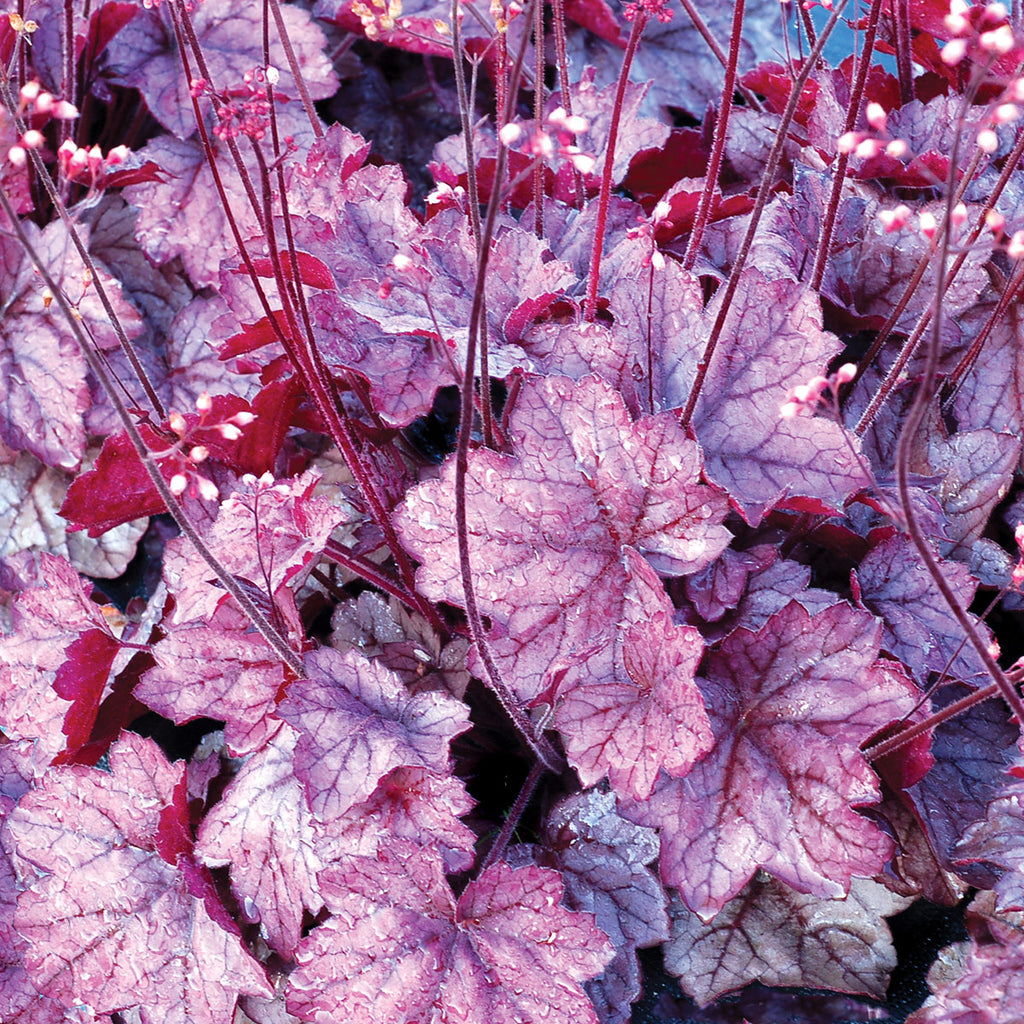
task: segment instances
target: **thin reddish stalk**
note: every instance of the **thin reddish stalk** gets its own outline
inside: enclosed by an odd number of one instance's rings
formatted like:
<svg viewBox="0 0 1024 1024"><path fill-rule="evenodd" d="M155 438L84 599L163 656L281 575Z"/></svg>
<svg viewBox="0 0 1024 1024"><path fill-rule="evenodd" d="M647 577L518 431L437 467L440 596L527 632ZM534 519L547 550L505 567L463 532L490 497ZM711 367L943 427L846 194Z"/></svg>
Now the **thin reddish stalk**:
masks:
<svg viewBox="0 0 1024 1024"><path fill-rule="evenodd" d="M569 77L569 63L567 51L565 28L565 0L552 0L552 20L555 44L555 53L563 108L568 116L572 116L573 108ZM573 165L573 185L575 197L582 204L584 197L582 173Z"/></svg>
<svg viewBox="0 0 1024 1024"><path fill-rule="evenodd" d="M584 321L593 322L596 316L597 296L601 260L609 206L615 154L625 92L628 82L630 69L642 34L648 20L646 12L638 11L634 19L619 75L607 141L598 202L598 213L583 316Z"/></svg>
<svg viewBox="0 0 1024 1024"><path fill-rule="evenodd" d="M534 8L533 33L534 39L535 63L533 101L534 131L541 132L544 115L544 79L545 61L543 3L535 3ZM532 174L532 195L534 207L534 233L539 239L544 237L544 211L543 207L545 162L535 157Z"/></svg>
<svg viewBox="0 0 1024 1024"><path fill-rule="evenodd" d="M728 59L726 67L720 107L716 121L713 145L695 220L683 262L685 270L692 270L712 210L712 206L719 193L718 184L735 88L739 52L742 40L742 26L745 10L745 0L735 0Z"/></svg>
<svg viewBox="0 0 1024 1024"><path fill-rule="evenodd" d="M192 24L189 11L172 3L169 7L184 74L191 85L192 73L185 42L186 38L196 61L200 76L213 92L214 86L211 74ZM251 206L262 230L264 229L262 208L244 162L233 138L227 136L224 141L232 157ZM205 122L196 98L192 97L193 110L201 134L207 161L218 183L218 187L226 214L230 220L232 215L218 173L214 168L216 161L205 127Z"/></svg>
<svg viewBox="0 0 1024 1024"><path fill-rule="evenodd" d="M528 775L513 805L505 819L498 835L495 839L481 865L480 871L485 870L501 858L513 836L544 772L544 766L539 762L532 765Z"/></svg>
<svg viewBox="0 0 1024 1024"><path fill-rule="evenodd" d="M462 388L459 429L455 457L456 529L459 553L459 566L471 636L483 662L490 687L524 742L546 768L553 771L559 771L560 758L543 736L536 736L532 724L521 708L499 669L488 641L477 602L470 555L468 521L466 509L466 490L470 437L472 432L473 390L467 383L473 379L483 303L483 294L488 264L491 240L500 204L500 190L495 186L489 198L478 255L476 281L470 315L464 377L467 385ZM509 120L523 65L527 35L518 53L510 82L505 119ZM494 179L499 182L505 173L507 147L498 146Z"/></svg>
<svg viewBox="0 0 1024 1024"><path fill-rule="evenodd" d="M472 98L466 86L459 17L460 11L460 0L452 0L451 23L453 54L453 66L459 103L460 121L463 135L467 168L467 188L470 223L478 260L482 243L482 237L479 208L480 203L471 114ZM494 430L489 389L489 345L486 330L481 340L479 360L479 404L483 434L486 446L494 446ZM465 380L471 382L476 379L476 366L472 366ZM492 186L496 191L499 187L500 179L496 174Z"/></svg>
<svg viewBox="0 0 1024 1024"><path fill-rule="evenodd" d="M680 419L681 425L685 428L689 426L721 335L762 214L773 191L775 173L781 160L786 138L805 85L824 46L839 20L848 0L840 0L793 83L789 99L778 126L775 141L766 164L745 235L741 243L722 296L721 304L696 372L694 383Z"/></svg>
<svg viewBox="0 0 1024 1024"><path fill-rule="evenodd" d="M897 69L901 95L901 102L904 106L914 98L911 41L911 23L909 5L909 0L893 0L892 13L895 41Z"/></svg>
<svg viewBox="0 0 1024 1024"><path fill-rule="evenodd" d="M699 13L691 0L681 0L682 6L693 24L723 68L727 68L728 58L725 52ZM736 88L744 98L748 106L753 110L761 112L764 108L757 95L740 82Z"/></svg>
<svg viewBox="0 0 1024 1024"><path fill-rule="evenodd" d="M866 431L896 384L931 320L932 312L930 307L923 311L903 347L897 360L889 371L854 428L854 432L861 436ZM947 285L952 282L966 261L968 253L986 228L985 217L992 210L1024 155L1024 131L1019 131L1015 145L1008 157L997 181L990 192L973 228L947 274ZM900 298L860 363L859 374L872 363L911 299L931 262L931 255L927 254L921 258ZM973 178L982 159L982 151L976 150L968 166L960 178L953 202L959 202Z"/></svg>
<svg viewBox="0 0 1024 1024"><path fill-rule="evenodd" d="M909 727L901 732L862 751L865 758L870 761L874 761L905 746L918 737L929 732L945 722L965 712L974 706L1000 695L1000 687L994 683L949 705L921 722Z"/></svg>
<svg viewBox="0 0 1024 1024"><path fill-rule="evenodd" d="M819 292L830 253L835 223L850 155L846 150L839 153L833 169L832 182L821 225L814 263L810 281L810 289ZM875 0L871 7L861 52L857 60L856 74L846 115L843 132L848 133L855 128L866 86L882 5L881 0Z"/></svg>
<svg viewBox="0 0 1024 1024"><path fill-rule="evenodd" d="M385 503L358 453L358 444L344 410L339 408L327 383L322 379L308 352L295 343L300 336L294 313L290 306L287 287L280 288L285 314L289 322L290 337L280 330L247 248L232 213L197 99L192 97L193 109L213 178L238 249L265 313L278 339L285 348L367 503L373 519L381 529L407 587L411 593L416 593L414 568L394 529ZM200 45L186 17L180 20L173 14L180 53L187 71L188 63L181 31L190 36L190 45L197 50ZM417 594L417 607L434 626L443 628L436 610L431 604ZM250 181L247 188L259 219L266 229L264 208L256 198ZM237 147L231 147L237 165L244 169ZM306 348L311 350L315 347L310 337ZM277 250L271 245L273 265ZM275 266L275 272L280 270L279 261ZM203 60L199 52L196 61Z"/></svg>
<svg viewBox="0 0 1024 1024"><path fill-rule="evenodd" d="M977 361L985 343L993 330L1013 306L1015 316L1019 316L1020 311L1016 304L1024 287L1024 266L1018 263L1005 286L995 307L966 353L944 382L944 392L943 407L948 408L963 382L967 374Z"/></svg>
<svg viewBox="0 0 1024 1024"><path fill-rule="evenodd" d="M324 137L323 127L313 105L312 101L283 19L280 8L279 0L269 0L270 5L278 32L278 36L286 55L290 70L299 92L306 113L315 136L319 139Z"/></svg>

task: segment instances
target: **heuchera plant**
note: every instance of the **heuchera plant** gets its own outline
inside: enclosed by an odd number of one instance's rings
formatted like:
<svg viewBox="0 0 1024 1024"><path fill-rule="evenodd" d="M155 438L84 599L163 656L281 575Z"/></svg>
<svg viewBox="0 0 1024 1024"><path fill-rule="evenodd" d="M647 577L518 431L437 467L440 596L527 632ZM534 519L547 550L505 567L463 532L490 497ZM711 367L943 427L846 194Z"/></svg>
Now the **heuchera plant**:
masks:
<svg viewBox="0 0 1024 1024"><path fill-rule="evenodd" d="M1024 278L1024 20L1019 6L926 0L672 2L401 0L13 0L0 25L0 1013L3 1023L621 1024L625 1021L1019 1023L1024 1003L1024 710L1019 691L1024 582L1024 346L1019 305ZM897 958L887 920L925 901L961 911L961 942L944 950L915 1004L885 999ZM852 51L834 66L822 56L838 26Z"/></svg>

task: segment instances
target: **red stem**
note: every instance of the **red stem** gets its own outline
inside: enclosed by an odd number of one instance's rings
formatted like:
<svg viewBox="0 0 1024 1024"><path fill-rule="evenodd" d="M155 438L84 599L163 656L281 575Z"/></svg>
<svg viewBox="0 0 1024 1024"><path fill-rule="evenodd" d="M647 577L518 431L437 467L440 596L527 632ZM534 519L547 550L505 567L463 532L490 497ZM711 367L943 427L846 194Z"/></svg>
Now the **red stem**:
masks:
<svg viewBox="0 0 1024 1024"><path fill-rule="evenodd" d="M745 7L745 0L735 0L728 58L719 113L715 126L714 141L696 217L682 265L687 270L692 270L712 209L712 205L719 193L718 184L735 88L736 76Z"/></svg>
<svg viewBox="0 0 1024 1024"><path fill-rule="evenodd" d="M846 150L839 154L834 167L831 187L822 222L810 284L811 290L819 291L830 253L835 223L850 155ZM862 48L857 64L857 70L844 125L844 133L851 132L855 127L866 85L882 6L881 0L875 0L871 8Z"/></svg>
<svg viewBox="0 0 1024 1024"><path fill-rule="evenodd" d="M625 92L628 82L631 65L636 53L640 38L648 20L646 12L638 11L634 19L620 71L607 142L599 196L598 214L583 317L585 321L593 322L596 315L597 297L600 269L609 205L615 154Z"/></svg>

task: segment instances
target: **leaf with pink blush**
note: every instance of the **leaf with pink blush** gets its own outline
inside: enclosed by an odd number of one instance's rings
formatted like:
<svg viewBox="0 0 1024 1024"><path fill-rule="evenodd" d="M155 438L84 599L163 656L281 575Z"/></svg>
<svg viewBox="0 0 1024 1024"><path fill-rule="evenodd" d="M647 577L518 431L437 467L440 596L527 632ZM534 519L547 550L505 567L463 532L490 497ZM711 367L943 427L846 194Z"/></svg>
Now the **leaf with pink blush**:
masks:
<svg viewBox="0 0 1024 1024"><path fill-rule="evenodd" d="M13 610L13 631L0 639L0 717L6 737L36 741L36 760L49 762L72 742L74 748L87 740L117 646L99 607L87 598L90 588L66 560L44 553L39 556L43 585L25 590L15 600ZM97 660L80 664L74 657L91 647Z"/></svg>
<svg viewBox="0 0 1024 1024"><path fill-rule="evenodd" d="M165 128L183 140L196 131L189 82L183 70L169 10L154 8L140 11L130 24L119 32L108 48L109 61L118 83L139 88L151 113ZM188 13L207 66L211 86L218 91L241 87L243 74L266 64L262 40L262 21L253 0L206 0ZM323 49L327 43L323 33L304 9L282 4L281 12L287 32L311 98L324 99L335 91L339 82ZM283 45L271 19L269 64L279 70L279 81L275 89L279 96L289 96L297 103L299 96ZM203 98L201 108L209 109L209 101Z"/></svg>
<svg viewBox="0 0 1024 1024"><path fill-rule="evenodd" d="M614 792L641 802L649 796L662 768L672 777L683 777L714 744L700 691L693 678L705 649L701 633L693 626L674 626L664 613L649 621L632 624L624 633L622 656L626 671L613 680L580 684L558 692L554 722L562 737L568 759L578 773L584 786L591 786L607 774Z"/></svg>
<svg viewBox="0 0 1024 1024"><path fill-rule="evenodd" d="M677 887L688 907L707 922L763 867L800 893L840 899L848 890L851 877L875 875L892 853L892 841L853 809L879 801L878 780L860 751L860 745L877 730L911 710L917 700L917 688L889 663L877 662L880 629L872 616L839 603L813 616L792 601L756 632L737 628L710 657L701 686L716 746L684 779L663 779L647 802L623 804L623 812L633 821L662 829L661 875L667 884Z"/></svg>
<svg viewBox="0 0 1024 1024"><path fill-rule="evenodd" d="M473 865L476 834L459 819L473 809L474 803L461 779L453 775L439 774L424 768L399 767L387 774L369 797L340 816L319 824L317 850L326 862L363 858L377 859L381 851L397 839L440 853L446 873L453 874L467 870Z"/></svg>
<svg viewBox="0 0 1024 1024"><path fill-rule="evenodd" d="M91 403L86 377L86 363L70 327L16 237L0 234L0 376L5 384L0 396L0 441L17 451L27 450L49 466L77 470L85 451L86 433L83 418ZM62 224L56 221L41 231L28 219L22 225L32 245L73 308L81 315L82 326L98 348L108 350L117 346L117 337L94 287L84 286L86 268ZM124 298L117 282L102 267L96 270L127 336L137 335L141 325L140 316ZM89 244L87 227L77 227L85 244Z"/></svg>
<svg viewBox="0 0 1024 1024"><path fill-rule="evenodd" d="M139 210L136 235L143 250L154 263L162 265L179 256L188 277L197 288L217 286L221 261L237 252L217 189L200 142L193 139L183 140L164 134L150 141L140 152L161 167L169 179L129 186L124 191L125 198ZM233 215L244 238L258 234L259 224L233 163L223 155L228 150L217 142L218 167Z"/></svg>
<svg viewBox="0 0 1024 1024"><path fill-rule="evenodd" d="M381 779L396 767L420 767L447 774L450 741L469 727L468 706L440 692L426 692L410 696L397 676L378 662L370 662L354 651L342 654L326 647L306 657L307 677L293 682L278 710L279 716L299 731L300 737L294 756L297 773L306 786L310 805L319 822L327 824L370 796Z"/></svg>
<svg viewBox="0 0 1024 1024"><path fill-rule="evenodd" d="M993 868L977 861L969 862L957 858L957 845L972 825L985 819L988 806L995 802L1018 753L1015 743L1020 737L1020 731L999 701L980 702L934 728L931 750L936 762L924 778L900 795L925 834L933 856L943 870L953 871L977 888L991 888L995 882ZM944 686L932 699L932 710L936 712L975 691L964 684Z"/></svg>
<svg viewBox="0 0 1024 1024"><path fill-rule="evenodd" d="M325 865L315 845L313 821L303 786L295 773L293 755L298 735L288 724L278 723L278 730L263 747L249 756L224 791L222 798L203 819L196 842L196 855L210 867L229 866L232 890L241 905L255 909L246 915L258 919L270 945L283 957L290 957L301 940L304 910L315 916L322 906L317 874Z"/></svg>
<svg viewBox="0 0 1024 1024"><path fill-rule="evenodd" d="M171 766L153 741L126 733L110 752L110 772L78 766L52 769L34 790L23 797L5 825L21 887L14 925L29 944L24 964L39 991L72 1008L86 996L93 1011L103 1013L138 1005L144 1008L143 1019L179 1024L230 1024L238 993L272 995L265 973L245 949L209 879L190 857L188 837L178 831L187 827L183 765Z"/></svg>
<svg viewBox="0 0 1024 1024"><path fill-rule="evenodd" d="M470 554L480 612L491 621L490 641L511 686L523 702L532 702L545 687L545 675L553 661L616 631L621 621L634 621L666 607L664 594L641 565L645 558L658 572L677 576L702 569L726 547L731 536L722 525L727 505L718 491L700 483L700 455L670 413L633 421L616 391L594 376L575 383L565 378L525 378L509 422L512 456L482 449L471 453L467 483L467 512ZM428 597L464 606L455 528L453 460L449 460L438 479L413 488L394 517L405 546L423 563L416 577ZM595 681L605 681L614 670L609 647L583 669Z"/></svg>
<svg viewBox="0 0 1024 1024"><path fill-rule="evenodd" d="M907 1018L907 1024L1015 1024L1019 1017L1019 1008L1024 1002L1024 948L1019 927L1002 929L998 941L980 943L972 939L941 951L928 979L931 995L922 1006Z"/></svg>
<svg viewBox="0 0 1024 1024"><path fill-rule="evenodd" d="M288 1010L304 1019L348 1018L356 1024L508 1024L551 1017L567 1024L597 1024L598 1018L580 983L598 975L612 957L611 945L589 915L560 907L563 888L557 871L531 866L514 869L499 861L468 884L457 903L435 858L424 858L415 846L403 856L391 854L363 881L341 877L335 898L327 900L334 915L308 935L296 953L297 966L288 979ZM400 900L385 888L388 869L402 873Z"/></svg>
<svg viewBox="0 0 1024 1024"><path fill-rule="evenodd" d="M16 932L13 923L19 889L11 862L4 850L0 847L0 1019L11 1024L63 1024L66 1020L64 1008L60 1003L40 994L32 983L24 965L24 955L28 947L27 941ZM0 794L0 825L14 807L16 801Z"/></svg>
<svg viewBox="0 0 1024 1024"><path fill-rule="evenodd" d="M885 919L905 909L910 900L894 894L874 880L855 878L845 899L823 899L798 893L761 871L710 923L705 923L675 898L671 904L672 934L665 946L666 971L679 978L682 989L703 1005L754 981L770 986L816 988L884 999L891 971L896 967L896 955Z"/></svg>
<svg viewBox="0 0 1024 1024"><path fill-rule="evenodd" d="M236 757L263 746L275 726L268 716L275 710L278 694L285 681L284 665L260 634L253 632L247 619L230 605L221 605L207 624L198 622L180 627L164 624L167 635L151 648L156 664L142 675L134 691L135 696L153 710L180 725L198 718L207 717L224 721L226 742Z"/></svg>
<svg viewBox="0 0 1024 1024"><path fill-rule="evenodd" d="M297 585L319 557L333 530L345 520L345 511L324 498L312 495L321 475L312 470L295 479L274 482L271 478L244 477L237 489L221 504L216 519L204 540L225 569L264 593L265 600L274 598L282 587ZM211 618L218 606L228 600L227 592L209 584L213 572L185 538L177 538L167 544L163 571L177 600L172 622L179 623Z"/></svg>
<svg viewBox="0 0 1024 1024"><path fill-rule="evenodd" d="M354 258L347 245L338 258L336 242L327 253L320 252L339 280L339 300L355 313L376 323L383 334L440 333L445 341L456 343L452 356L457 367L462 368L476 276L475 247L468 222L461 216L453 226L442 225L442 216L433 218L400 252L410 263L376 270L365 265L348 269ZM501 226L492 245L485 290L487 322L492 336L490 369L493 376L504 376L515 366L529 365L518 343L526 319L535 317L578 281L568 264L553 258L546 243L514 223ZM313 308L329 304L329 299L319 299ZM382 289L384 276L389 284Z"/></svg>

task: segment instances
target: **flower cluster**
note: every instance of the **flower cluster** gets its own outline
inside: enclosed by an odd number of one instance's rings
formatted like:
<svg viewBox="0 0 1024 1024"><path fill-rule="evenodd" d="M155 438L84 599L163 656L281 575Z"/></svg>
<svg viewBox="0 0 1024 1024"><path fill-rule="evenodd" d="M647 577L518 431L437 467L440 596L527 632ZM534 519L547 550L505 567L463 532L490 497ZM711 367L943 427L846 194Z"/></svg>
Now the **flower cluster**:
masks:
<svg viewBox="0 0 1024 1024"><path fill-rule="evenodd" d="M215 483L197 473L197 467L209 458L209 449L200 443L193 444L190 440L198 430L214 430L227 441L237 441L241 436L241 428L253 422L255 418L254 414L245 411L237 413L221 423L208 423L213 406L211 396L204 391L196 400L196 409L199 415L198 420L190 424L184 415L178 412L170 412L167 423L169 430L176 438L168 448L153 453L154 458L161 462L172 461L175 471L169 482L170 491L178 497L187 490L193 496L197 495L205 500L215 500L220 495Z"/></svg>
<svg viewBox="0 0 1024 1024"><path fill-rule="evenodd" d="M279 72L272 65L265 68L258 67L246 72L241 86L218 94L213 92L205 79L192 80L191 91L194 98L209 92L215 102L218 122L213 129L215 135L222 139L234 139L242 135L259 142L269 130L271 106L267 96L266 85L275 86L279 80Z"/></svg>
<svg viewBox="0 0 1024 1024"><path fill-rule="evenodd" d="M368 4L360 0L352 4L352 13L359 17L365 34L368 39L377 39L382 31L389 32L394 29L396 21L402 14L402 0L369 0Z"/></svg>
<svg viewBox="0 0 1024 1024"><path fill-rule="evenodd" d="M574 137L587 131L589 126L585 119L577 115L568 115L564 108L560 107L550 113L544 126L527 133L521 123L510 122L503 126L499 133L499 139L505 145L511 147L525 136L524 150L533 156L545 160L569 160L580 173L587 174L592 172L596 163L595 158L574 144Z"/></svg>
<svg viewBox="0 0 1024 1024"><path fill-rule="evenodd" d="M627 3L623 15L626 20L632 22L640 15L656 17L661 22L666 23L672 20L673 12L667 8L667 0L638 0L638 2Z"/></svg>
<svg viewBox="0 0 1024 1024"><path fill-rule="evenodd" d="M965 0L950 0L950 9L944 20L945 27L953 37L942 50L942 60L948 65L956 67L966 56L984 65L1006 55L1013 55L1014 62L1019 62L1022 49L1015 39L1006 6L1002 3L990 3L986 5L973 5Z"/></svg>
<svg viewBox="0 0 1024 1024"><path fill-rule="evenodd" d="M841 366L831 377L815 376L808 383L794 387L788 392L786 400L780 407L780 414L783 419L791 419L801 416L813 416L821 408L838 409L838 395L841 386L852 381L856 377L857 369L854 364L848 363Z"/></svg>

